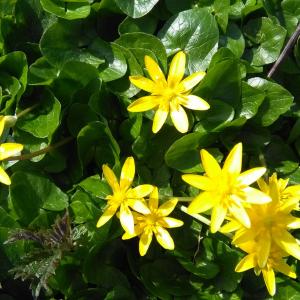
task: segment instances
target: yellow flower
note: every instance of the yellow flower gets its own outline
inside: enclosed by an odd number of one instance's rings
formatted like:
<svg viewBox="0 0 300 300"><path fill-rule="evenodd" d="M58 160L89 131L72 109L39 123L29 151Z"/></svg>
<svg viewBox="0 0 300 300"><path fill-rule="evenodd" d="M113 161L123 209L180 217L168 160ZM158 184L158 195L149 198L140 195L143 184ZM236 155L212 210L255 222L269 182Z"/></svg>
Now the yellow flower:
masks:
<svg viewBox="0 0 300 300"><path fill-rule="evenodd" d="M14 143L2 143L4 144L0 144L0 161L5 159L11 156L14 156L21 152L23 148L23 146L22 144ZM0 182L4 184L9 185L11 184L11 181L9 177L2 167L0 167Z"/></svg>
<svg viewBox="0 0 300 300"><path fill-rule="evenodd" d="M120 184L118 181L113 171L106 165L102 167L104 176L112 190L113 194L106 197L107 202L107 207L97 223L97 227L100 227L110 220L120 207L120 221L122 226L124 230L133 233L134 231L134 221L132 213L130 207L137 211L142 213L148 211L147 207L142 200L143 198L151 193L153 189L153 186L148 184L140 185L134 188L130 188L134 178L135 172L135 165L133 157L126 158L126 160L122 168L120 178Z"/></svg>
<svg viewBox="0 0 300 300"><path fill-rule="evenodd" d="M161 246L166 249L173 250L174 248L174 242L172 238L168 232L165 228L170 228L179 227L183 225L182 221L168 216L174 209L176 205L178 200L175 198L168 201L164 203L158 207L158 191L157 187L154 187L149 199L147 207L147 211L141 214L137 213L134 213L135 226L133 234L126 232L122 237L122 239L129 239L139 235L139 251L141 256L145 255L150 245L154 233L156 239Z"/></svg>
<svg viewBox="0 0 300 300"><path fill-rule="evenodd" d="M257 258L258 264L262 269L266 264L267 260L273 244L274 244L285 252L293 256L298 259L300 259L300 247L295 238L287 230L300 228L300 218L294 217L291 213L291 211L298 208L298 204L300 197L300 185L286 187L288 182L287 180L278 179L275 172L269 179L268 185L264 180L260 179L258 182L260 189L266 193L272 198L271 202L261 205L253 205L246 209L251 221L251 228L247 228L235 220L233 220L226 225L221 230L221 232L228 232L236 230L232 243L239 247L242 243L253 241L257 242Z"/></svg>
<svg viewBox="0 0 300 300"><path fill-rule="evenodd" d="M16 124L17 118L16 116L12 116L10 115L6 116L0 115L0 136L1 136L4 130L5 126L10 127L14 126L15 122Z"/></svg>
<svg viewBox="0 0 300 300"><path fill-rule="evenodd" d="M222 169L212 155L205 150L200 150L202 164L206 174L204 176L191 174L182 175L183 180L193 186L204 191L197 196L191 203L188 208L188 213L200 213L212 209L211 218L211 232L215 233L221 226L227 214L232 215L246 227L249 228L251 224L250 220L244 206L253 203L261 204L271 201L270 197L264 193L256 189L249 186L264 174L266 169L262 167L254 168L241 173L242 161L242 144L238 143L232 149L225 161Z"/></svg>
<svg viewBox="0 0 300 300"><path fill-rule="evenodd" d="M128 111L133 112L141 112L157 108L153 121L152 131L156 133L159 131L165 122L169 113L176 128L179 132L184 133L188 131L188 119L185 111L181 106L194 110L206 110L210 108L209 104L200 97L190 94L191 89L199 83L205 75L205 72L201 71L194 73L183 80L185 70L186 56L184 52L180 51L174 57L170 65L169 73L167 80L159 66L151 57L145 55L145 65L151 80L142 76L130 76L129 79L137 87L150 93L152 95L139 98L128 106Z"/></svg>
<svg viewBox="0 0 300 300"><path fill-rule="evenodd" d="M292 278L296 278L296 273L292 269L282 258L289 255L276 246L272 246L271 250L264 266L260 266L259 261L259 256L257 253L257 244L252 241L241 245L240 246L243 250L249 254L242 259L237 265L235 269L236 272L243 272L253 268L256 275L259 276L262 272L264 281L269 293L271 296L275 295L276 291L275 275L274 270L282 273Z"/></svg>

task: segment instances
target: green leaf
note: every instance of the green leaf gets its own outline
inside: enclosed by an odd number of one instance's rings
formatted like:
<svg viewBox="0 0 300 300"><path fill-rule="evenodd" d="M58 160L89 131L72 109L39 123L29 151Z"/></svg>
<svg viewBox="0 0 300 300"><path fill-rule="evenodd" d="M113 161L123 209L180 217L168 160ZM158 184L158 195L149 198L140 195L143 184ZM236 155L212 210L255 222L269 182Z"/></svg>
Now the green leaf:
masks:
<svg viewBox="0 0 300 300"><path fill-rule="evenodd" d="M212 9L213 7L214 14L215 12L216 19L223 32L225 32L227 28L229 12L230 8L230 0L215 0Z"/></svg>
<svg viewBox="0 0 300 300"><path fill-rule="evenodd" d="M150 12L151 10L155 5L158 1L159 0L129 0L125 1L121 0L115 0L115 1L118 6L124 13L133 18L138 18L143 16Z"/></svg>
<svg viewBox="0 0 300 300"><path fill-rule="evenodd" d="M117 162L120 151L119 147L116 141L112 135L107 125L99 121L90 123L81 129L77 137L79 158L82 166L86 165L94 158L99 166L105 163L109 163L113 165Z"/></svg>
<svg viewBox="0 0 300 300"><path fill-rule="evenodd" d="M142 32L150 34L153 34L157 26L157 19L151 15L150 14L142 17L138 19L134 19L130 17L126 17L121 23L118 28L118 31L120 35L128 33L138 32Z"/></svg>
<svg viewBox="0 0 300 300"><path fill-rule="evenodd" d="M9 188L10 195L13 206L16 213L21 222L28 225L39 213L40 208L53 211L60 211L64 209L68 206L68 196L60 190L57 186L48 179L38 174L18 171L14 173L11 179L12 182Z"/></svg>
<svg viewBox="0 0 300 300"><path fill-rule="evenodd" d="M269 64L275 61L278 57L283 46L286 35L286 30L276 22L269 18L262 17L258 19L252 19L248 22L244 28L244 32L247 37L255 44L249 51L248 57L252 65L259 66Z"/></svg>
<svg viewBox="0 0 300 300"><path fill-rule="evenodd" d="M207 9L195 8L190 10L184 11L170 18L165 24L159 33L159 35L167 51L168 56L182 50L188 55L188 70L190 74L207 68L213 55L217 51L219 37L217 25L213 16L209 13Z"/></svg>
<svg viewBox="0 0 300 300"><path fill-rule="evenodd" d="M99 176L100 175L96 175L88 177L79 183L79 186L85 190L88 193L94 197L104 199L106 198L106 196L111 194L111 190L107 183L104 180L103 182Z"/></svg>
<svg viewBox="0 0 300 300"><path fill-rule="evenodd" d="M165 161L168 166L183 172L194 172L201 171L200 164L200 158L199 151L201 148L205 148L212 144L216 139L216 135L203 132L195 132L193 133L187 134L173 143L167 151L165 155Z"/></svg>
<svg viewBox="0 0 300 300"><path fill-rule="evenodd" d="M78 21L67 22L63 20L59 20L47 28L42 37L40 43L41 52L50 63L60 69L67 61L78 61L86 63L96 67L105 62L105 60L102 56L100 57L90 51L89 46L97 35L92 33L87 34L87 29Z"/></svg>
<svg viewBox="0 0 300 300"><path fill-rule="evenodd" d="M65 1L55 0L41 0L41 4L44 10L57 16L68 20L79 19L86 18L90 13L90 5L88 0L69 0Z"/></svg>
<svg viewBox="0 0 300 300"><path fill-rule="evenodd" d="M300 287L299 283L294 280L288 279L290 278L285 278L283 281L278 284L277 285L276 293L273 298L275 300L300 300Z"/></svg>
<svg viewBox="0 0 300 300"><path fill-rule="evenodd" d="M242 33L238 26L234 23L230 22L225 33L225 34L220 36L220 46L226 47L227 48L233 52L237 57L241 57L244 52L245 46L245 41Z"/></svg>
<svg viewBox="0 0 300 300"><path fill-rule="evenodd" d="M39 96L41 102L34 111L30 112L19 119L16 125L18 128L27 132L38 138L50 138L53 134L58 126L60 122L60 113L61 107L60 103L49 90L44 90Z"/></svg>
<svg viewBox="0 0 300 300"><path fill-rule="evenodd" d="M300 19L300 8L299 4L297 0L283 0L281 3L282 10L285 22L285 24L284 24L288 32L288 35L291 36L295 30Z"/></svg>
<svg viewBox="0 0 300 300"><path fill-rule="evenodd" d="M254 121L262 126L269 126L278 119L280 115L284 114L291 106L293 101L293 97L288 90L287 90L280 85L258 77L247 80L249 85L262 91L265 93L265 98L262 104L259 109Z"/></svg>

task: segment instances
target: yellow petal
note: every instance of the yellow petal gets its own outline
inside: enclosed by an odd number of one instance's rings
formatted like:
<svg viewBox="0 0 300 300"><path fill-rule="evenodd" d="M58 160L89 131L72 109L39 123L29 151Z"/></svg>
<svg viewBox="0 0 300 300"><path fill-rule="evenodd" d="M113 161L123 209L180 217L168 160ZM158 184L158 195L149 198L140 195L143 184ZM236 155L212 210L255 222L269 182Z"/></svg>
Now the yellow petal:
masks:
<svg viewBox="0 0 300 300"><path fill-rule="evenodd" d="M213 233L217 232L220 228L225 218L227 213L227 209L225 205L219 204L220 205L216 205L212 210L211 219L211 232Z"/></svg>
<svg viewBox="0 0 300 300"><path fill-rule="evenodd" d="M157 82L163 85L166 85L166 80L164 75L158 64L149 56L146 55L145 58L145 65L151 79L155 82Z"/></svg>
<svg viewBox="0 0 300 300"><path fill-rule="evenodd" d="M201 160L204 170L208 177L212 178L216 177L221 173L221 169L218 163L212 155L204 149L203 148L200 152Z"/></svg>
<svg viewBox="0 0 300 300"><path fill-rule="evenodd" d="M287 225L288 228L292 229L296 229L300 228L300 218L293 217L291 216L289 223Z"/></svg>
<svg viewBox="0 0 300 300"><path fill-rule="evenodd" d="M4 184L9 185L11 184L11 181L9 177L2 167L0 167L0 182Z"/></svg>
<svg viewBox="0 0 300 300"><path fill-rule="evenodd" d="M160 221L158 222L160 223L162 227L169 228L173 228L182 226L184 223L180 220L173 218L169 217L165 217Z"/></svg>
<svg viewBox="0 0 300 300"><path fill-rule="evenodd" d="M285 230L278 231L274 239L275 243L282 249L289 254L293 256L297 259L300 260L300 248L296 240L290 233Z"/></svg>
<svg viewBox="0 0 300 300"><path fill-rule="evenodd" d="M233 220L229 222L228 223L221 227L219 231L222 233L230 233L234 231L236 231L241 228L241 227L240 223Z"/></svg>
<svg viewBox="0 0 300 300"><path fill-rule="evenodd" d="M266 194L254 188L250 187L247 187L243 189L244 194L245 192L246 202L254 204L264 204L272 201L272 199Z"/></svg>
<svg viewBox="0 0 300 300"><path fill-rule="evenodd" d="M242 205L240 205L237 203L230 205L229 208L230 213L242 224L247 228L250 228L251 224L249 217L245 209Z"/></svg>
<svg viewBox="0 0 300 300"><path fill-rule="evenodd" d="M145 77L141 76L129 76L129 81L137 87L145 91L152 93L155 87L155 83L151 80Z"/></svg>
<svg viewBox="0 0 300 300"><path fill-rule="evenodd" d="M149 203L148 205L151 211L152 211L158 208L159 199L157 198L159 198L158 189L155 185L154 187L153 190L150 194L149 197Z"/></svg>
<svg viewBox="0 0 300 300"><path fill-rule="evenodd" d="M196 110L208 110L210 107L210 105L203 99L197 96L193 95L188 95L186 96L178 97L179 101L180 104L189 109Z"/></svg>
<svg viewBox="0 0 300 300"><path fill-rule="evenodd" d="M133 112L142 112L150 110L158 106L162 98L159 96L146 96L138 99L131 103L127 108L128 111Z"/></svg>
<svg viewBox="0 0 300 300"><path fill-rule="evenodd" d="M144 256L147 252L152 240L153 233L150 229L149 232L147 229L141 236L139 242L139 252L141 256Z"/></svg>
<svg viewBox="0 0 300 300"><path fill-rule="evenodd" d="M210 191L208 190L213 190L215 186L215 184L209 177L205 176L198 175L192 174L184 174L186 175L182 175L182 179L189 184L201 190L205 190Z"/></svg>
<svg viewBox="0 0 300 300"><path fill-rule="evenodd" d="M249 185L253 183L259 179L266 171L266 168L262 167L258 167L246 171L240 174L238 178L238 180L241 184L245 185Z"/></svg>
<svg viewBox="0 0 300 300"><path fill-rule="evenodd" d="M178 131L182 133L186 133L188 130L188 128L189 124L187 115L185 111L180 105L175 103L172 100L170 103L170 113L172 121L175 127Z"/></svg>
<svg viewBox="0 0 300 300"><path fill-rule="evenodd" d="M152 191L153 189L153 185L147 184L142 184L144 185L140 185L132 189L126 194L128 198L142 198L149 195Z"/></svg>
<svg viewBox="0 0 300 300"><path fill-rule="evenodd" d="M118 206L109 206L104 212L100 218L99 219L96 226L98 228L102 226L110 220L116 212L118 208Z"/></svg>
<svg viewBox="0 0 300 300"><path fill-rule="evenodd" d="M251 241L255 239L257 233L253 230L249 230L245 229L237 232L236 233L234 236L232 243L239 246L239 244L243 244L249 241Z"/></svg>
<svg viewBox="0 0 300 300"><path fill-rule="evenodd" d="M194 198L188 207L187 212L192 214L195 213L201 213L206 211L210 209L214 206L214 199L211 193L207 192L203 192L198 195L198 196Z"/></svg>
<svg viewBox="0 0 300 300"><path fill-rule="evenodd" d="M5 116L1 115L0 118L0 137L2 135L5 125Z"/></svg>
<svg viewBox="0 0 300 300"><path fill-rule="evenodd" d="M228 155L224 163L223 170L233 175L237 175L240 174L242 165L242 143L239 143L235 145Z"/></svg>
<svg viewBox="0 0 300 300"><path fill-rule="evenodd" d="M169 70L168 79L167 79L169 88L170 87L176 87L182 79L184 75L185 69L186 60L186 56L184 52L182 51L180 51L174 56L171 62Z"/></svg>
<svg viewBox="0 0 300 300"><path fill-rule="evenodd" d="M262 270L264 281L266 285L268 291L271 296L274 296L276 292L276 289L275 276L274 272L272 268L266 268Z"/></svg>
<svg viewBox="0 0 300 300"><path fill-rule="evenodd" d="M145 202L145 201L137 199L129 199L128 204L131 208L140 213L145 215L146 214L150 214L151 212L149 208L147 206Z"/></svg>
<svg viewBox="0 0 300 300"><path fill-rule="evenodd" d="M133 238L137 236L136 232L135 232L132 234L128 233L130 232L126 232L122 235L122 239L125 240Z"/></svg>
<svg viewBox="0 0 300 300"><path fill-rule="evenodd" d="M120 221L121 225L125 231L130 233L131 234L135 233L134 232L134 221L132 213L127 205L121 204L120 209Z"/></svg>
<svg viewBox="0 0 300 300"><path fill-rule="evenodd" d="M159 105L159 107L156 112L153 120L153 124L152 129L153 133L157 133L161 128L165 122L167 118L169 111L169 104L167 103L163 103Z"/></svg>
<svg viewBox="0 0 300 300"><path fill-rule="evenodd" d="M284 190L283 195L285 195L285 197L297 197L299 200L300 196L300 185L293 185L295 186L290 186L288 187Z"/></svg>
<svg viewBox="0 0 300 300"><path fill-rule="evenodd" d="M264 180L263 178L259 178L257 181L258 187L259 185L260 190L268 194L269 189L268 185Z"/></svg>
<svg viewBox="0 0 300 300"><path fill-rule="evenodd" d="M235 271L238 272L243 272L255 267L256 265L256 257L255 253L253 253L246 256L239 262L235 268Z"/></svg>
<svg viewBox="0 0 300 300"><path fill-rule="evenodd" d="M258 265L260 268L264 268L266 265L270 254L271 244L271 239L270 235L266 233L265 235L261 236L260 237L257 243L257 261Z"/></svg>
<svg viewBox="0 0 300 300"><path fill-rule="evenodd" d="M298 197L294 197L296 198L290 198L285 200L280 207L280 211L286 214L290 213L293 210L298 210L299 205L299 201ZM284 199L284 195L282 195L283 200Z"/></svg>
<svg viewBox="0 0 300 300"><path fill-rule="evenodd" d="M120 189L117 178L116 177L114 173L107 165L103 165L102 168L104 176L110 187L112 188L113 192L119 191Z"/></svg>
<svg viewBox="0 0 300 300"><path fill-rule="evenodd" d="M126 191L130 186L131 185L135 175L135 165L134 158L132 157L128 157L125 161L121 171L120 180L120 189L124 191L124 190Z"/></svg>
<svg viewBox="0 0 300 300"><path fill-rule="evenodd" d="M182 93L187 92L197 85L204 77L206 74L205 72L201 71L194 73L187 77L182 81L180 83L178 87L178 91L179 91Z"/></svg>
<svg viewBox="0 0 300 300"><path fill-rule="evenodd" d="M4 143L0 145L0 160L2 160L9 157L14 156L19 153L23 150L23 146L22 144L14 143Z"/></svg>
<svg viewBox="0 0 300 300"><path fill-rule="evenodd" d="M155 235L158 242L162 247L169 250L173 250L174 248L174 242L172 238L168 232L168 231L161 227L157 226L156 228Z"/></svg>
<svg viewBox="0 0 300 300"><path fill-rule="evenodd" d="M162 204L158 209L157 213L161 216L168 216L174 209L175 208L178 201L176 198L173 198Z"/></svg>
<svg viewBox="0 0 300 300"><path fill-rule="evenodd" d="M277 262L274 268L275 270L280 272L286 275L287 276L288 276L295 279L297 276L296 274L290 266L286 264L283 260L281 260Z"/></svg>

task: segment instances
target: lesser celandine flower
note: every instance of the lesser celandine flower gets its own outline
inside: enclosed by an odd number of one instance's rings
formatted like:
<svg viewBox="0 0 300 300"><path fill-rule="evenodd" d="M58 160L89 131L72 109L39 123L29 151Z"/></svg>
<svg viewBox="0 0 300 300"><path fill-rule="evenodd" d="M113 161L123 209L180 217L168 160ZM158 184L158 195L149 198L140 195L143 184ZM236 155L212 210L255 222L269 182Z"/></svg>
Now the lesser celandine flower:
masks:
<svg viewBox="0 0 300 300"><path fill-rule="evenodd" d="M135 165L133 157L126 158L126 160L122 168L120 178L120 182L118 182L117 178L112 170L106 165L102 167L104 176L112 190L113 194L106 197L107 202L107 207L102 215L98 221L97 227L101 227L103 225L112 218L115 213L120 209L120 221L122 226L124 230L133 233L134 231L134 221L132 213L130 207L139 212L143 213L148 211L148 209L144 202L142 201L144 197L150 194L153 190L153 186L148 184L140 185L134 188L131 188L135 173Z"/></svg>
<svg viewBox="0 0 300 300"><path fill-rule="evenodd" d="M257 242L251 241L240 245L241 249L248 253L237 265L235 269L236 272L243 272L248 270L254 268L254 271L257 276L262 273L264 281L268 291L271 296L275 295L276 291L275 272L276 271L280 272L292 278L296 278L296 274L288 264L284 261L284 257L289 255L277 246L275 245L271 246L270 252L264 265L265 266L261 266L259 262L260 258L257 252Z"/></svg>
<svg viewBox="0 0 300 300"><path fill-rule="evenodd" d="M261 179L258 182L260 189L272 198L271 202L261 205L252 205L246 209L251 221L251 227L247 228L236 220L233 220L226 225L220 230L223 232L228 232L236 230L233 240L234 244L239 247L242 243L255 241L257 245L256 248L258 265L262 268L266 265L267 260L273 244L280 248L285 252L293 256L298 259L300 259L300 247L295 238L287 230L300 228L300 218L291 215L291 211L298 208L298 204L300 197L300 185L287 187L287 180L278 179L275 172L269 179L268 183Z"/></svg>
<svg viewBox="0 0 300 300"><path fill-rule="evenodd" d="M176 128L179 132L184 133L188 131L188 119L185 111L182 106L194 110L206 110L210 108L209 104L200 97L190 94L190 92L202 79L205 75L205 72L201 71L192 74L184 79L183 78L185 70L186 56L184 52L180 51L174 57L170 65L169 73L167 80L159 66L151 57L145 55L145 65L151 79L141 76L130 76L129 79L137 87L150 93L152 95L139 98L128 106L128 111L133 112L141 112L153 109L157 109L153 120L152 132L156 133L159 131L165 122L169 113Z"/></svg>
<svg viewBox="0 0 300 300"><path fill-rule="evenodd" d="M177 203L177 199L175 198L168 201L159 206L158 193L157 187L155 187L150 195L147 206L147 211L141 214L139 213L134 213L134 218L135 222L134 233L125 232L122 238L125 239L129 239L139 235L139 251L141 256L144 256L148 250L149 247L154 233L156 239L161 246L166 249L173 250L174 248L174 242L172 238L168 232L165 228L171 228L178 227L183 225L182 221L168 216L174 209Z"/></svg>
<svg viewBox="0 0 300 300"><path fill-rule="evenodd" d="M251 203L262 204L271 201L270 197L264 193L256 189L249 186L264 174L266 170L264 167L257 167L241 173L242 161L242 144L238 143L232 149L225 161L222 169L214 157L205 150L200 150L201 159L205 174L204 176L191 174L182 175L183 180L193 186L204 191L199 194L191 203L188 208L188 213L200 213L212 209L211 218L211 232L215 233L221 226L227 214L232 215L246 227L249 228L251 224L250 220L244 206Z"/></svg>

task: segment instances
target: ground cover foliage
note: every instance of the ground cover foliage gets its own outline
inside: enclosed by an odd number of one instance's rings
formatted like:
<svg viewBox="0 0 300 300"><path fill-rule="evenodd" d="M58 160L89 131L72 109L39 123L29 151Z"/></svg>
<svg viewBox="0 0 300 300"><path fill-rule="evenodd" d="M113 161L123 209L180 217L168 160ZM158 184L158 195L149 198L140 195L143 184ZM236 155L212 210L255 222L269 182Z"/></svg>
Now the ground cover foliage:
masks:
<svg viewBox="0 0 300 300"><path fill-rule="evenodd" d="M17 115L17 122L8 120L0 141L20 143L25 147L17 160L3 159L2 165L10 177L11 185L0 185L0 299L176 299L271 299L261 276L255 276L253 270L241 273L235 272L235 267L246 253L231 244L231 238L219 232L212 234L208 226L181 210L182 200L197 196L200 191L182 180L182 174L203 174L204 170L200 162L199 150L206 148L220 163L237 143L243 143L243 169L265 166L269 177L276 171L278 178L288 178L291 185L300 184L299 158L300 154L300 44L298 40L272 76L268 73L295 30L300 19L300 4L298 0L148 0L8 0L0 2L0 109L2 115ZM149 184L158 186L160 205L177 196L179 201L171 216L183 221L183 227L168 229L174 241L175 250L166 250L153 240L145 256L139 255L139 238L121 240L124 233L117 214L98 229L96 225L106 208L106 197L112 194L111 186L103 174L103 163L112 168L118 178L127 157L133 157L135 162L134 186ZM155 111L130 112L126 109L135 100L147 94L132 83L128 77L141 75L149 78L145 64L145 56L151 57L167 76L172 59L180 50L186 54L185 77L200 71L207 72L202 81L193 88L192 94L204 99L211 107L206 110L186 110L189 125L187 133L177 131L170 117L156 135L151 130ZM273 299L300 299L300 281L276 272L277 291ZM290 256L287 263L299 274L299 266L296 259ZM293 237L299 237L299 231L293 230Z"/></svg>

